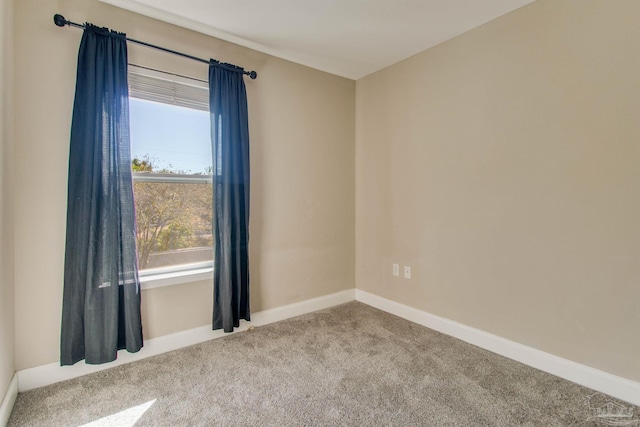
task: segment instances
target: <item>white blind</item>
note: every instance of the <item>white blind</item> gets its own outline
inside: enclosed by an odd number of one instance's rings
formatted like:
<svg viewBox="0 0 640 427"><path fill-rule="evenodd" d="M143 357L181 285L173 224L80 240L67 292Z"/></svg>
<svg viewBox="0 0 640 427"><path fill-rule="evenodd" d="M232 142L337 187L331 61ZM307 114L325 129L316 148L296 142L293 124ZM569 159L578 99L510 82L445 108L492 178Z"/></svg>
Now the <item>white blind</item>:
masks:
<svg viewBox="0 0 640 427"><path fill-rule="evenodd" d="M184 107L206 111L209 111L209 93L207 87L188 84L172 80L149 76L129 71L128 75L129 87L129 95L132 97Z"/></svg>

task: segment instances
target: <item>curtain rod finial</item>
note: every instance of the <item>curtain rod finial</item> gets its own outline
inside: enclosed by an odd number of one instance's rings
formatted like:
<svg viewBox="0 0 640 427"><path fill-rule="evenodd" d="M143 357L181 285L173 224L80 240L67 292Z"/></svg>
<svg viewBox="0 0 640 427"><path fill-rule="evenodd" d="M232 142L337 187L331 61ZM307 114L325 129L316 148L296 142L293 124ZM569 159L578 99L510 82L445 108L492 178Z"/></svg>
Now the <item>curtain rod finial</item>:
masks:
<svg viewBox="0 0 640 427"><path fill-rule="evenodd" d="M53 18L54 24L60 27L61 27L65 26L68 22L63 16L59 14L55 14Z"/></svg>
<svg viewBox="0 0 640 427"><path fill-rule="evenodd" d="M250 71L249 73L249 77L252 79L256 79L257 78L257 74L256 71Z"/></svg>

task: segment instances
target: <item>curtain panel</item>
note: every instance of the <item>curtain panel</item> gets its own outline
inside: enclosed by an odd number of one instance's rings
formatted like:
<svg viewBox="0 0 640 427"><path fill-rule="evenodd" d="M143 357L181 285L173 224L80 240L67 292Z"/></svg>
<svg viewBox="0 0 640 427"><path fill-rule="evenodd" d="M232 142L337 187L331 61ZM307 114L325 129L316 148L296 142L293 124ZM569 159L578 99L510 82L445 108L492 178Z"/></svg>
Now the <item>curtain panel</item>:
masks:
<svg viewBox="0 0 640 427"><path fill-rule="evenodd" d="M234 327L238 327L240 319L250 320L248 242L249 244L249 197L250 185L249 162L249 135L246 91L241 68L211 60L209 71L211 131L213 166L213 214L214 262L213 329L222 329L226 332L232 332Z"/></svg>
<svg viewBox="0 0 640 427"><path fill-rule="evenodd" d="M129 131L129 108L127 78L127 49L125 35L86 24L79 51L70 144L67 219L60 365L71 365L83 359L91 365L114 361L120 348L136 353L143 346L140 306L140 286L137 268L135 233L135 216L132 185Z"/></svg>

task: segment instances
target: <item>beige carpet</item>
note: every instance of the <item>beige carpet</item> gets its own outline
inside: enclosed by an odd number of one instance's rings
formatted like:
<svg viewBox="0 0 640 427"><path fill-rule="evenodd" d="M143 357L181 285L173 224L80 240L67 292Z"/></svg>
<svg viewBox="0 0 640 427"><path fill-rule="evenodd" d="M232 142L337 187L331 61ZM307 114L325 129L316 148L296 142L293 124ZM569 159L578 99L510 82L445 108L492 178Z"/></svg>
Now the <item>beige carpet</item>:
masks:
<svg viewBox="0 0 640 427"><path fill-rule="evenodd" d="M482 425L597 425L589 419L598 406L604 405L611 399L587 389L359 303L353 302L107 370L94 374L19 394L9 422L9 426L78 426L87 423L91 425L181 426L188 425L257 426L351 425L358 426L385 425L409 426ZM640 418L638 408L619 402L627 411L627 422Z"/></svg>

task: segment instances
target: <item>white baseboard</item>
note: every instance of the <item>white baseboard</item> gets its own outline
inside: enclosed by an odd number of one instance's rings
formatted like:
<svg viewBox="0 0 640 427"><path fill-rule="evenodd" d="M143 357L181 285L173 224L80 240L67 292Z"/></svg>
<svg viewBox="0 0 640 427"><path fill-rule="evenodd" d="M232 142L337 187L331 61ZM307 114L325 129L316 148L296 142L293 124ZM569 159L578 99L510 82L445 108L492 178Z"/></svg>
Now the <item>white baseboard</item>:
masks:
<svg viewBox="0 0 640 427"><path fill-rule="evenodd" d="M17 373L14 374L0 405L0 426L5 427L7 424L14 404L18 393L18 377Z"/></svg>
<svg viewBox="0 0 640 427"><path fill-rule="evenodd" d="M22 392L81 376L146 358L181 348L228 335L220 330L212 331L210 324L188 330L151 339L145 340L143 349L136 353L130 353L125 350L120 350L115 361L99 365L90 365L83 362L79 362L71 366L61 366L58 362L18 371L18 377L19 391ZM241 321L240 326L233 333L245 331L248 327L248 322Z"/></svg>
<svg viewBox="0 0 640 427"><path fill-rule="evenodd" d="M303 301L272 309L266 310L252 314L251 319L251 324L257 326L261 326L305 314L324 309L334 306L353 301L355 300L355 289L350 289L335 293Z"/></svg>
<svg viewBox="0 0 640 427"><path fill-rule="evenodd" d="M633 381L568 360L545 352L442 317L437 316L421 310L398 303L362 290L356 290L356 300L389 313L469 343L484 349L543 371L622 400L640 406L640 383Z"/></svg>
<svg viewBox="0 0 640 427"><path fill-rule="evenodd" d="M83 362L79 362L72 366L60 366L58 362L22 370L16 373L19 392L22 392L106 369L146 358L170 351L229 335L220 330L212 331L210 324L196 328L146 340L142 349L136 353L129 353L124 350L119 351L117 359L112 362L100 365L88 365ZM261 326L355 300L355 290L351 289L268 310L252 313L252 322L241 321L239 326L233 333L244 332L250 325Z"/></svg>
<svg viewBox="0 0 640 427"><path fill-rule="evenodd" d="M364 291L352 289L252 314L252 323L241 321L241 325L234 333L245 331L250 325L261 326L355 300L472 344L495 353L592 389L640 406L640 383L616 376L471 327ZM209 325L148 340L143 349L137 353L119 352L117 361L101 365L88 365L80 362L75 365L62 367L55 363L18 371L15 375L0 408L0 427L8 417L18 391L22 392L120 365L217 338L229 335L219 331L212 331Z"/></svg>

